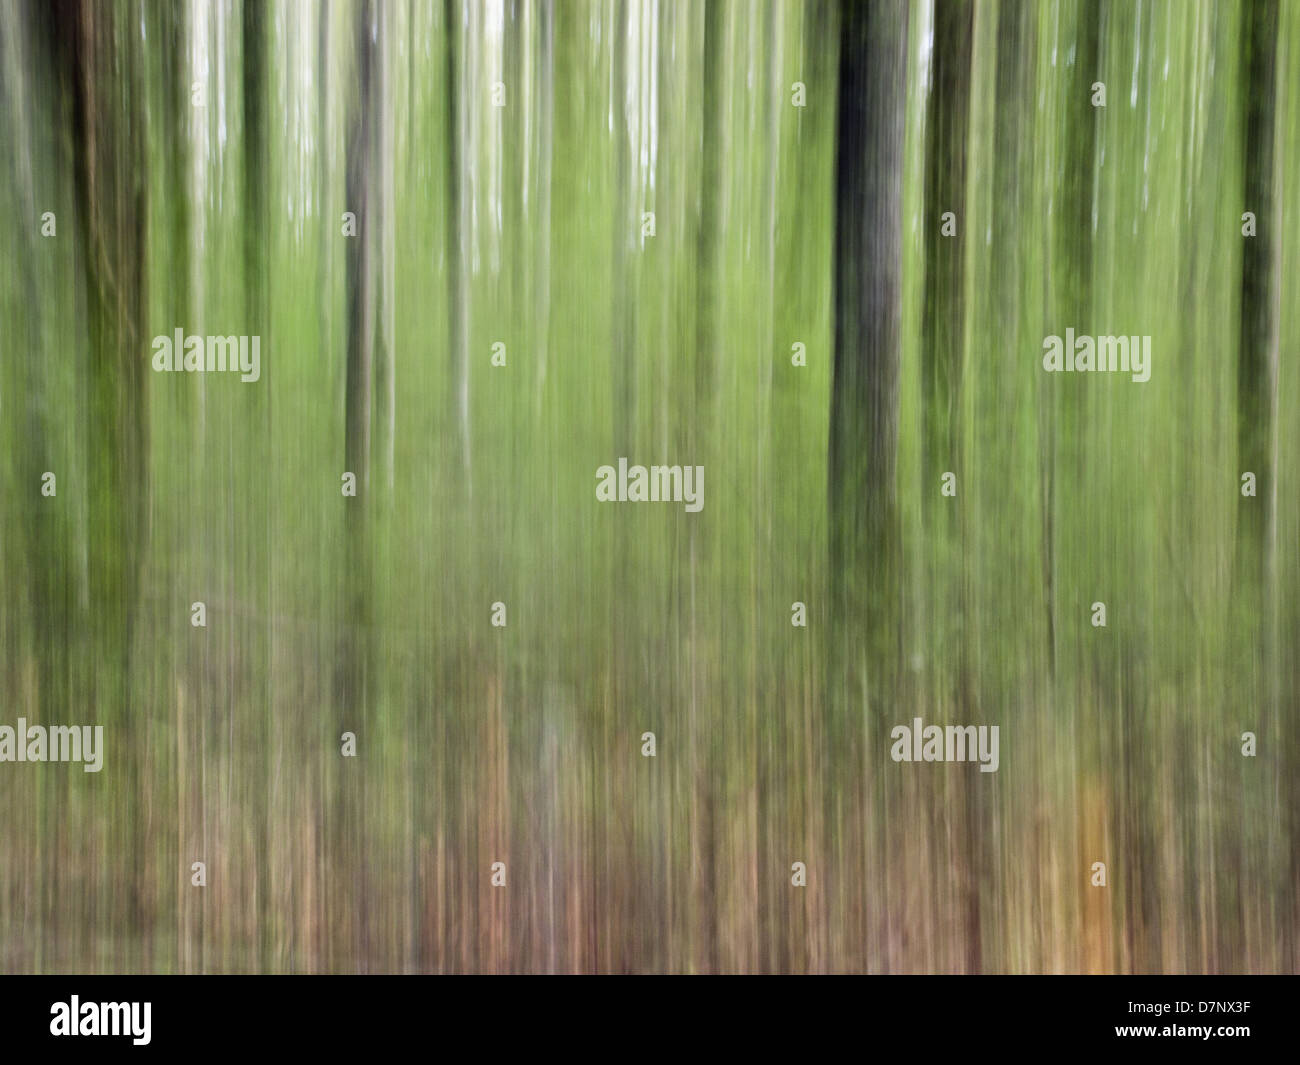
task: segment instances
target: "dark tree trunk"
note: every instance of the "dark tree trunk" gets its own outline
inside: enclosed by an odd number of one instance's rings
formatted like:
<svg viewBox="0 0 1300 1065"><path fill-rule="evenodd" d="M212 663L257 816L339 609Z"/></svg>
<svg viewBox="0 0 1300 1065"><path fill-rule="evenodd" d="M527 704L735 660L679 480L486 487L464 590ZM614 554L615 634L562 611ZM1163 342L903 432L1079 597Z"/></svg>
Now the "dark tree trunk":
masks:
<svg viewBox="0 0 1300 1065"><path fill-rule="evenodd" d="M356 215L358 236L347 240L346 269L348 299L348 336L346 389L346 468L356 475L358 496L366 502L370 479L371 453L371 416L375 295L372 231L378 226L374 208L372 100L375 94L376 59L370 33L371 10L368 4L358 6L355 33L357 70L357 92L347 150L346 196L348 210Z"/></svg>
<svg viewBox="0 0 1300 1065"><path fill-rule="evenodd" d="M1274 143L1278 65L1279 5L1277 0L1250 0L1243 14L1244 189L1243 210L1255 214L1256 236L1243 238L1243 252L1238 374L1238 470L1256 475L1256 497L1238 497L1236 560L1236 615L1243 646L1254 649L1243 672L1249 684L1240 693L1246 704L1261 707L1259 735L1272 735L1287 767L1294 776L1300 751L1300 730L1283 705L1279 652L1276 550L1278 381L1281 313L1282 192L1281 145ZM1275 882L1294 885L1300 877L1300 811L1293 801L1275 848L1290 855L1289 862L1278 863ZM1287 926L1283 954L1295 956L1295 931L1293 923Z"/></svg>
<svg viewBox="0 0 1300 1065"><path fill-rule="evenodd" d="M933 75L926 120L926 184L924 230L926 269L921 335L923 406L927 419L926 452L923 467L922 499L928 510L940 499L940 477L944 471L958 472L958 485L963 483L957 451L957 404L961 380L965 307L963 266L967 223L965 206L966 154L969 119L973 17L971 0L951 0L936 5L932 55ZM953 235L943 235L942 217L949 211L955 216Z"/></svg>
<svg viewBox="0 0 1300 1065"><path fill-rule="evenodd" d="M446 167L447 190L446 241L446 264L448 291L449 338L454 379L454 418L459 427L466 492L472 496L472 461L469 412L468 306L466 231L462 207L462 173L464 169L459 58L460 0L446 0L444 12L446 31L445 92L447 132Z"/></svg>
<svg viewBox="0 0 1300 1065"><path fill-rule="evenodd" d="M897 597L891 594L898 540L895 470L897 443L901 313L902 186L907 46L907 6L904 0L881 0L871 3L845 3L841 15L840 96L836 145L834 283L834 371L829 442L832 555L843 596L867 596L868 611L839 612L873 615L883 623L880 610ZM882 639L893 626L872 624Z"/></svg>
<svg viewBox="0 0 1300 1065"><path fill-rule="evenodd" d="M130 711L131 650L138 614L139 581L147 528L147 379L149 346L144 335L146 236L145 101L137 24L126 9L104 4L71 2L59 5L53 15L60 62L72 94L74 178L87 298L88 327L86 464L89 538L89 618L97 670L94 699L123 752L137 750ZM113 823L116 881L105 896L129 900L113 910L124 937L143 924L137 877L142 840L135 760L123 755L123 812Z"/></svg>
<svg viewBox="0 0 1300 1065"><path fill-rule="evenodd" d="M703 75L701 156L701 192L697 252L696 352L695 357L697 409L701 409L712 392L718 348L718 275L720 271L722 167L728 155L728 124L723 120L728 96L724 72L726 13L723 0L706 0L703 15Z"/></svg>
<svg viewBox="0 0 1300 1065"><path fill-rule="evenodd" d="M340 719L336 732L355 731L360 746L369 740L366 727L371 719L372 563L372 529L377 509L374 496L383 480L374 475L373 422L377 339L381 362L385 357L380 305L387 205L381 176L387 163L381 158L384 131L378 113L382 106L385 21L372 1L358 5L353 35L358 78L347 151L347 209L356 214L357 236L346 239L346 271L348 290L346 405L346 468L356 475L357 498L346 500L347 573L344 582L343 644L341 652ZM352 946L363 971L373 963L365 898L369 878L365 824L366 800L365 775L359 773L341 800L338 845L351 853L359 871L355 896L341 895L342 904L358 907L357 943Z"/></svg>
<svg viewBox="0 0 1300 1065"><path fill-rule="evenodd" d="M269 249L268 240L269 216L266 193L268 165L266 116L267 72L268 67L266 9L258 0L245 0L241 9L243 149L243 201L245 213L243 233L245 333L260 337L265 352L269 330ZM269 817L257 818L256 849L260 874L255 881L257 893L254 902L259 912L268 913L271 903L272 856ZM271 414L269 385L251 397L264 409L255 426L262 454L271 455ZM266 631L260 629L249 640L251 653L258 659L254 676L269 676L272 666ZM273 743L262 744L261 771L256 785L258 802L269 803L269 782L273 776ZM262 966L274 965L272 925L269 920L258 921L258 953ZM257 519L269 528L273 502L273 479L260 478ZM262 699L262 735L270 737L275 734L276 706L269 690ZM265 591L269 581L268 562L258 561L252 585ZM270 613L271 596L262 599L262 609Z"/></svg>
<svg viewBox="0 0 1300 1065"><path fill-rule="evenodd" d="M966 166L972 69L974 5L968 0L950 0L936 5L932 54L933 70L926 119L925 194L923 216L926 267L921 324L922 395L925 426L920 491L927 538L934 547L930 562L939 578L929 602L924 627L935 647L954 645L962 649L955 676L944 669L934 655L935 699L940 706L954 707L958 722L964 721L971 679L964 638L965 586L957 560L964 559L964 511L958 502L967 484L960 442L960 403L964 355L966 212ZM955 894L960 891L966 971L979 971L981 955L979 881L982 835L979 779L968 774L928 799L937 807L934 815L963 824L947 858L954 867ZM942 476L949 471L956 475L958 499L942 496ZM955 599L959 605L953 617L945 613ZM953 214L947 236L943 216Z"/></svg>
<svg viewBox="0 0 1300 1065"><path fill-rule="evenodd" d="M834 582L828 690L841 693L827 710L824 729L827 764L835 768L828 793L828 824L843 823L842 808L865 812L886 799L884 779L864 769L885 749L886 719L899 673L900 633L899 586L899 521L895 487L901 330L902 178L906 97L907 0L879 0L871 3L845 2L841 8L839 94L836 140L834 278L834 362L829 439L830 557ZM887 870L888 834L882 822L858 814L849 820L840 856L841 872L887 900L883 908L848 907L832 917L853 943L888 943L890 914ZM857 964L877 964L864 956Z"/></svg>
<svg viewBox="0 0 1300 1065"><path fill-rule="evenodd" d="M1270 561L1275 473L1272 453L1279 342L1279 310L1276 255L1279 247L1280 210L1274 183L1274 129L1278 20L1278 0L1255 0L1246 8L1244 42L1245 91L1244 208L1256 216L1256 236L1244 238L1238 377L1238 441L1241 472L1250 471L1257 475L1257 497L1239 506L1238 554L1241 578L1253 587L1262 588Z"/></svg>

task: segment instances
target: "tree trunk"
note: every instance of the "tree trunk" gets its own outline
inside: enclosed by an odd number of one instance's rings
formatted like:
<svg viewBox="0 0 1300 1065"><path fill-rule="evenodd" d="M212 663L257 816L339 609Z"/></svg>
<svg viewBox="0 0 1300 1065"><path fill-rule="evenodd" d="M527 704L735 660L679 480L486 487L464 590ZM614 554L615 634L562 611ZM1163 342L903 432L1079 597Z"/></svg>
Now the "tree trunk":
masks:
<svg viewBox="0 0 1300 1065"><path fill-rule="evenodd" d="M881 0L871 4L845 3L841 14L840 100L836 143L834 281L834 367L829 444L833 563L841 580L841 607L858 600L858 609L839 611L841 618L870 615L875 636L870 650L880 653L890 632L897 632L884 615L896 612L898 518L894 478L897 447L901 312L902 182L907 44L907 6L904 0Z"/></svg>

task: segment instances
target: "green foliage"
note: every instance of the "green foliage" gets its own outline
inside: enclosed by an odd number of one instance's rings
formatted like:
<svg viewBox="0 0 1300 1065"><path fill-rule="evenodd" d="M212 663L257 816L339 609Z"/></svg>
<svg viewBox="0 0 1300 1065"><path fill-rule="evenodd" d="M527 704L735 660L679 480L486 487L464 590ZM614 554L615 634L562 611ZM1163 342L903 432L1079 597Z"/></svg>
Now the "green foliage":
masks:
<svg viewBox="0 0 1300 1065"><path fill-rule="evenodd" d="M1274 411L1258 500L1241 498L1238 447L1247 107L1258 94L1242 51L1248 4L973 3L967 97L931 97L933 5L912 3L903 156L903 226L896 491L899 543L888 647L834 644L830 481L839 9L831 3L720 3L376 4L385 76L375 83L392 147L359 160L369 185L356 239L341 235L361 78L357 1L323 6L257 2L259 11L145 3L143 17L92 19L104 65L74 72L39 4L0 11L3 256L0 261L0 722L105 723L106 768L0 764L0 965L7 970L1280 970L1295 967L1300 678L1288 649L1300 644L1300 383L1300 197L1300 4L1278 6L1273 138L1276 317ZM350 240L371 241L379 320L366 485L346 499ZM876 737L910 718L1002 726L1001 770L892 763ZM263 378L146 372L150 338L179 327L191 334L260 334ZM1066 331L1152 335L1152 379L1043 373L1042 337ZM598 504L595 472L619 460L704 466L705 509ZM84 185L90 146L73 119L78 91L97 105L99 184ZM958 193L959 261L931 233ZM1111 887L1088 886L1091 862L1106 861ZM791 862L808 863L808 888L790 887ZM941 472L958 472L956 498L940 497ZM509 864L508 888L488 885L496 860ZM189 886L194 860L208 863L208 887ZM208 628L190 627L192 602L207 603ZM1259 734L1259 757L1240 756L1245 730ZM39 236L44 210L57 212L58 236ZM808 604L808 628L790 625L792 602ZM58 473L58 496L39 495L44 470ZM342 732L357 733L357 758L340 757ZM1090 625L1092 602L1107 603L1108 627ZM139 285L140 309L110 302ZM961 182L934 179L961 156Z"/></svg>

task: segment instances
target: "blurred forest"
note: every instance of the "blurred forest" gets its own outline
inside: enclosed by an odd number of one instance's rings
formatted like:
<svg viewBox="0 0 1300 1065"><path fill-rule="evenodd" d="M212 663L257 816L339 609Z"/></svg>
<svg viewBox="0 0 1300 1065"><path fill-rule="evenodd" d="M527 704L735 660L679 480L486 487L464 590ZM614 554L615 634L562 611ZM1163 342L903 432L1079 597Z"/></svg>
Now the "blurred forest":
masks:
<svg viewBox="0 0 1300 1065"><path fill-rule="evenodd" d="M105 766L0 763L0 970L11 972L467 971L472 972L1279 972L1300 968L1300 7L1289 0L60 0L0 5L0 723L103 724ZM705 509L597 503L596 468L619 460L704 466ZM889 729L913 721L1000 726L1001 768L891 761ZM1042 339L1066 332L1152 336L1152 377L1044 373ZM259 335L262 378L150 370L153 336Z"/></svg>

